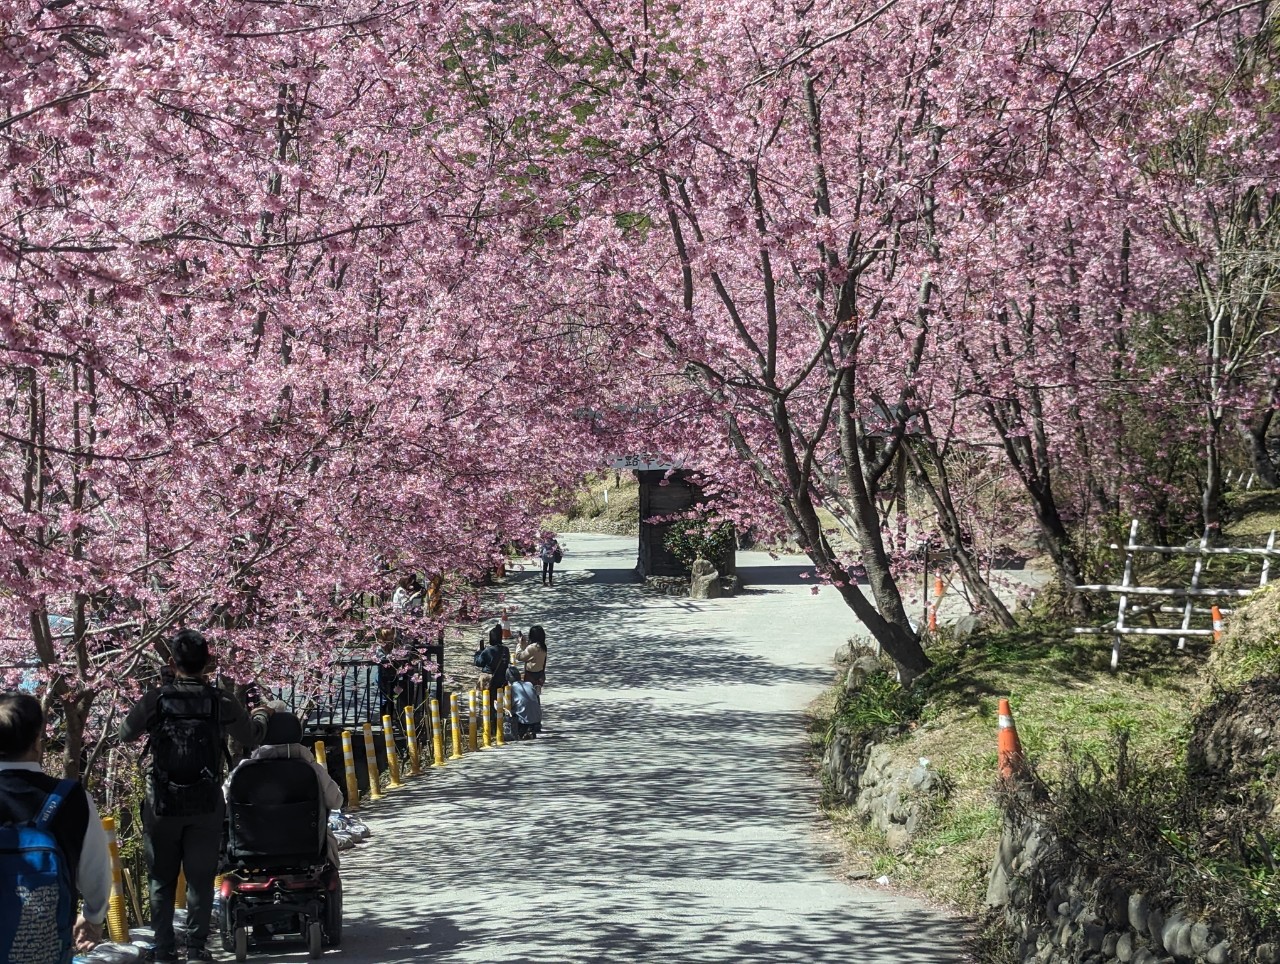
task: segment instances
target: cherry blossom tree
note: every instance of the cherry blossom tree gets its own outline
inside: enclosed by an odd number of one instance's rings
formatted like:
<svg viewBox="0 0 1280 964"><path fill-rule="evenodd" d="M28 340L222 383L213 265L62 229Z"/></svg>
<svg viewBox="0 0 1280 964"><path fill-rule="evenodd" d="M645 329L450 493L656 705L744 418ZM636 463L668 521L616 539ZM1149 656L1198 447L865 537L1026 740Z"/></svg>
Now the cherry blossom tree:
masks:
<svg viewBox="0 0 1280 964"><path fill-rule="evenodd" d="M439 72L437 39L418 8L346 10L213 4L142 10L129 3L10 5L3 10L7 221L0 232L4 281L5 489L0 521L13 564L4 573L2 662L37 668L65 725L67 772L92 764L96 753L82 744L89 717L105 738L116 701L131 694L141 667L165 657L164 636L179 624L207 627L223 646L223 671L236 678L285 676L323 662L352 636L343 601L385 587L387 564L480 576L512 535L535 526L549 486L568 485L586 469L575 398L550 386L542 372L558 346L528 346L508 326L498 278L506 266L500 248L479 249L482 193L467 183L465 162L478 144L464 110L430 127L423 95Z"/></svg>

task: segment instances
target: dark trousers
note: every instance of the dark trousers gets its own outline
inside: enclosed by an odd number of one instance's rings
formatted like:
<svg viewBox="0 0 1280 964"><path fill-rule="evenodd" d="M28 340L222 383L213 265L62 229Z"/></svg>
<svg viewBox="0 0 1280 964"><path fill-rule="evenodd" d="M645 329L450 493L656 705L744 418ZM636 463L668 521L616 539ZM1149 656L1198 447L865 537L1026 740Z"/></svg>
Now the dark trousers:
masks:
<svg viewBox="0 0 1280 964"><path fill-rule="evenodd" d="M215 813L189 817L155 817L148 803L143 806L144 838L144 855L150 877L150 902L157 957L175 957L176 949L173 925L174 901L179 871L185 870L187 885L187 948L204 950L209 936L213 885L218 866L224 820L225 804L220 800Z"/></svg>
<svg viewBox="0 0 1280 964"><path fill-rule="evenodd" d="M553 576L554 560L550 558L545 558L542 563L542 580L544 584L549 584L553 583Z"/></svg>

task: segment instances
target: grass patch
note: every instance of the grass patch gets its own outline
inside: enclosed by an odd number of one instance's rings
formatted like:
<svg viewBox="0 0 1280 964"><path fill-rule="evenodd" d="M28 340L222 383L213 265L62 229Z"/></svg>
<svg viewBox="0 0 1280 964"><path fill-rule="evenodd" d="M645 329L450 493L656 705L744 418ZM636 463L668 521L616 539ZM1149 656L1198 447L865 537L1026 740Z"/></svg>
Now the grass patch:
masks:
<svg viewBox="0 0 1280 964"><path fill-rule="evenodd" d="M884 675L870 675L861 691L838 702L818 724L829 738L838 728L861 734L878 727L897 734L887 739L896 763L906 766L923 756L942 777L951 791L922 822L909 854L894 854L876 831L862 826L853 809L843 806L828 809L838 834L844 839L854 874L889 878L963 910L978 912L985 895L988 870L999 838L1002 816L996 790L998 699L1008 696L1024 748L1045 779L1053 779L1111 746L1121 731L1131 732L1135 751L1164 756L1185 745L1197 690L1194 651L1175 652L1166 641L1137 642L1127 650L1119 672L1110 671L1107 641L1070 635L1069 628L1038 622L961 644L944 638L928 651L935 665L908 693Z"/></svg>
<svg viewBox="0 0 1280 964"><path fill-rule="evenodd" d="M856 692L839 700L835 705L826 727L828 741L839 730L857 734L866 734L885 728L897 728L909 725L919 719L923 706L923 687L904 689L888 671L884 670L868 676Z"/></svg>
<svg viewBox="0 0 1280 964"><path fill-rule="evenodd" d="M1280 530L1280 491L1234 491L1225 497L1226 518L1223 530L1229 542L1236 546L1264 546L1272 530Z"/></svg>
<svg viewBox="0 0 1280 964"><path fill-rule="evenodd" d="M1081 757L1050 784L1046 800L1032 809L1064 845L1036 875L1036 879L1067 879L1073 871L1127 890L1174 898L1196 916L1210 917L1241 950L1262 939L1273 940L1280 931L1280 828L1271 813L1274 801L1263 788L1240 788L1190 777L1181 759L1167 754L1139 756L1130 752L1128 734L1121 734L1105 755Z"/></svg>
<svg viewBox="0 0 1280 964"><path fill-rule="evenodd" d="M1280 672L1280 586L1272 585L1250 597L1248 605L1240 609L1228 622L1225 637L1211 655L1205 675L1207 689L1228 689L1237 687L1260 675Z"/></svg>
<svg viewBox="0 0 1280 964"><path fill-rule="evenodd" d="M639 528L639 482L631 472L621 473L606 472L589 477L579 490L558 501L564 510L544 518L543 527L556 532L597 532L622 535L638 534Z"/></svg>

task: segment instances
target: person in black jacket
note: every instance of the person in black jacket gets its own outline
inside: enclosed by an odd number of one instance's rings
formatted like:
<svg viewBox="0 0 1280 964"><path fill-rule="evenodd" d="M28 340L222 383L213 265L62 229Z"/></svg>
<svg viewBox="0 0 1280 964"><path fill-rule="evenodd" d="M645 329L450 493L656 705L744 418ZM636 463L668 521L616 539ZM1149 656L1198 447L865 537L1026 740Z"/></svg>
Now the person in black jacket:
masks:
<svg viewBox="0 0 1280 964"><path fill-rule="evenodd" d="M48 825L70 872L70 884L83 898L82 913L74 925L73 942L78 949L88 949L100 941L112 885L111 861L105 832L93 801L79 782L73 784ZM0 824L17 826L34 823L61 782L42 771L43 744L46 722L40 702L25 693L0 693ZM73 947L48 946L44 929L35 937L43 946L27 948L48 954L48 962L68 960ZM0 921L0 928L11 941L23 940L19 922ZM14 951L6 940L5 949Z"/></svg>
<svg viewBox="0 0 1280 964"><path fill-rule="evenodd" d="M206 946L210 929L213 885L221 844L225 807L221 789L227 736L251 750L262 742L271 708L256 708L252 718L232 694L212 687L204 678L212 666L206 638L194 630L182 630L171 641L175 681L150 691L128 712L119 734L124 743L149 735L146 769L146 797L143 804L144 856L148 868L156 964L169 964L178 960L173 927L174 898L180 870L185 871L187 883L187 961L194 962L213 960ZM205 775L194 783L179 783L158 772L172 758L196 756L206 759ZM170 746L176 742L183 743L175 753Z"/></svg>
<svg viewBox="0 0 1280 964"><path fill-rule="evenodd" d="M496 623L489 631L487 642L474 656L473 661L489 679L483 684L487 689L491 711L501 715L502 708L497 705L497 695L506 683L507 671L511 663L511 651L504 643L502 625ZM493 719L501 719L500 715L495 715Z"/></svg>

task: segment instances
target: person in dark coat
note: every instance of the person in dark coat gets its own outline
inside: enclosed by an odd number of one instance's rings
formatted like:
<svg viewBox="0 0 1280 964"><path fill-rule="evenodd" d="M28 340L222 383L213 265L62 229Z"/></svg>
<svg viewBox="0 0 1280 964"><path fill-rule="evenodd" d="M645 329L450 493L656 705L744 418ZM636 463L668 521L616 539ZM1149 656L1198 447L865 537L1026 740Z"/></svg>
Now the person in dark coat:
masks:
<svg viewBox="0 0 1280 964"><path fill-rule="evenodd" d="M501 624L495 624L489 631L486 644L474 655L474 663L482 672L482 684L487 691L491 709L496 714L492 719L501 720L502 707L497 702L498 695L506 682L507 671L511 664L511 653L503 639L503 632Z"/></svg>
<svg viewBox="0 0 1280 964"><path fill-rule="evenodd" d="M193 705L216 699L220 745L208 757L219 761L216 772L209 775L213 790L207 811L182 815L157 815L157 794L168 792L154 780L154 754L148 754L146 766L146 796L143 803L144 857L148 868L156 964L172 964L178 960L173 924L174 898L180 871L185 871L187 883L187 960L194 963L213 960L206 946L210 930L213 886L221 844L225 805L220 789L227 736L251 750L261 743L271 711L267 706L255 709L252 718L233 694L213 687L204 679L211 666L209 646L203 635L193 630L182 630L170 643L175 675L173 682L150 691L128 712L119 734L121 742L133 742L148 734L152 747L164 721L161 707L183 702Z"/></svg>

